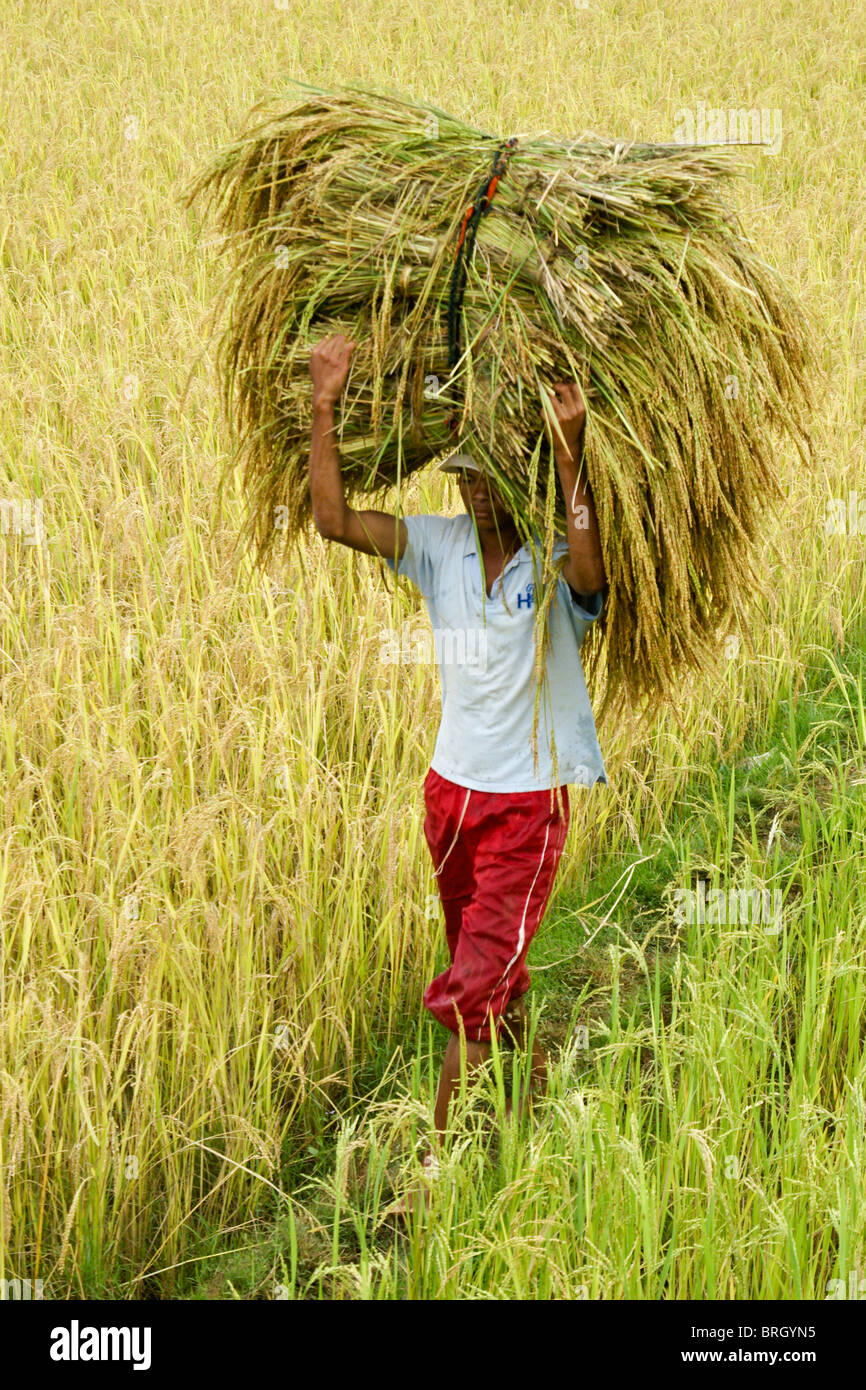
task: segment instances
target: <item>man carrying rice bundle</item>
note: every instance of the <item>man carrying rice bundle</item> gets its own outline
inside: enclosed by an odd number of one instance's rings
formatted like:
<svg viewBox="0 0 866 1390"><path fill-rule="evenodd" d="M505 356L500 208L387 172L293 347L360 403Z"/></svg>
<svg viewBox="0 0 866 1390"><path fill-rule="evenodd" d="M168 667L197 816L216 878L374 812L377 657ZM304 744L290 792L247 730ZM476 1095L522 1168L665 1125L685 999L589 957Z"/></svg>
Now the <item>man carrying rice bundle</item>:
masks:
<svg viewBox="0 0 866 1390"><path fill-rule="evenodd" d="M770 596L766 575L767 516L788 495L784 440L811 466L816 381L822 380L813 322L745 232L725 187L742 169L727 147L522 134L500 139L435 106L360 86L328 90L292 81L297 101L278 91L258 105L249 129L212 159L188 193L212 200L229 269L213 315L228 311L218 354L223 401L238 447L223 478L242 460L248 536L262 568L279 540L287 550L304 536L311 516L322 536L384 559L422 591L433 626L460 660L438 650L443 714L425 786L425 827L444 910L450 965L425 991L424 1004L451 1033L437 1095L430 1172L445 1134L449 1101L464 1071L484 1060L501 1034L526 1045L526 953L549 899L568 826L568 785L607 782L585 675L601 716L627 717L634 733L676 709L683 680L721 667L723 638L741 632L747 645L755 596ZM457 438L467 450L445 464L457 477L466 514L399 516L359 509L443 455ZM546 1084L546 1059L533 1047L530 1092ZM466 637L482 638L484 661L466 660ZM340 398L340 459L335 446L334 409ZM601 537L589 479L601 508Z"/></svg>
<svg viewBox="0 0 866 1390"><path fill-rule="evenodd" d="M448 660L439 652L443 715L425 785L425 834L435 866L451 963L425 990L424 1005L450 1032L435 1104L435 1143L422 1161L426 1176L435 1176L446 1133L449 1102L460 1081L462 1035L468 1072L490 1056L492 1032L524 1047L528 1030L523 997L531 984L525 958L550 898L569 823L568 783L608 782L578 652L585 633L601 613L607 583L593 498L579 466L586 409L578 383L557 384L550 404L561 438L551 431L555 461L567 508L569 537L555 540L554 560L567 556L550 610L550 631L537 758L532 754L534 590L530 557L499 494L481 468L466 454L452 455L441 468L456 475L466 514L453 518L437 515L399 516L347 507L335 440L335 406L345 386L355 342L338 333L317 344L310 357L314 411L308 481L315 527L324 538L385 559L392 571L407 576L424 596L434 631L484 634L484 661ZM532 1049L530 1088L542 1092L547 1080L546 1058L537 1040Z"/></svg>

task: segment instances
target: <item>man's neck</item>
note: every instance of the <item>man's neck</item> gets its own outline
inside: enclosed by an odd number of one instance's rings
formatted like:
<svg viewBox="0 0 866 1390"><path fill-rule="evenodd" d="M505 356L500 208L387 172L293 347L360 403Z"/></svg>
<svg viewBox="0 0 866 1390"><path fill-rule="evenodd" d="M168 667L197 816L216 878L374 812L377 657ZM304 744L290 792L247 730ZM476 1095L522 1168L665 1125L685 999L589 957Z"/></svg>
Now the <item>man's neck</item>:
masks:
<svg viewBox="0 0 866 1390"><path fill-rule="evenodd" d="M509 557L517 549L519 537L516 527L511 523L500 527L498 531L493 527L478 527L478 533L484 558L493 561Z"/></svg>

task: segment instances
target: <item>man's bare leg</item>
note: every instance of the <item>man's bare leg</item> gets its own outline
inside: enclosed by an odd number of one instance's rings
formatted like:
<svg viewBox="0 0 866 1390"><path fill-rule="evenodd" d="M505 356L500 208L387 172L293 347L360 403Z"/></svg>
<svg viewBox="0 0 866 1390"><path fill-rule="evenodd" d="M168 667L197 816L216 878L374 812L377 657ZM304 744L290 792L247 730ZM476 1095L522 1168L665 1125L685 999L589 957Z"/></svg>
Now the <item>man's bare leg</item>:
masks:
<svg viewBox="0 0 866 1390"><path fill-rule="evenodd" d="M424 1163L436 1162L446 1142L448 1113L453 1093L459 1089L461 1073L461 1058L460 1035L452 1034L445 1052L434 1111L435 1134L430 1148L425 1156ZM523 997L508 1005L503 1015L502 1039L506 1044L526 1050L528 1024ZM530 1082L530 1093L545 1093L548 1078L547 1058L536 1038L533 1043ZM467 1040L466 1045L467 1076L490 1056L491 1044L486 1042L471 1042ZM398 1214L405 1215L415 1206L418 1196L410 1194L398 1204ZM511 1118L513 1106L509 1096L506 1100L506 1117ZM523 1098L520 1097L518 1103L518 1119L523 1115ZM425 1188L423 1198L426 1205L429 1193Z"/></svg>
<svg viewBox="0 0 866 1390"><path fill-rule="evenodd" d="M504 1023L503 1040L525 1052L528 1040L529 1022L526 1013L524 999L522 996L508 1005L503 1016ZM548 1078L547 1058L536 1036L533 1041L528 1102L530 1105L532 1094L544 1094L547 1088ZM511 1119L513 1108L511 1096L506 1099L506 1117ZM523 1116L523 1096L518 1097L518 1120Z"/></svg>
<svg viewBox="0 0 866 1390"><path fill-rule="evenodd" d="M461 1074L461 1057L460 1036L453 1033L446 1048L441 1072L434 1112L435 1134L423 1162L425 1166L438 1163L439 1154L444 1150L447 1135L447 1124L450 1102L455 1091L459 1089ZM465 1045L466 1049L467 1075L485 1061L490 1054L491 1044L484 1042L471 1042L467 1040ZM397 1204L397 1213L406 1216L421 1200L426 1205L429 1201L429 1188L422 1188L421 1193L409 1193Z"/></svg>
<svg viewBox="0 0 866 1390"><path fill-rule="evenodd" d="M459 1035L452 1034L445 1053L437 1094L434 1116L437 1147L443 1148L447 1132L447 1119L450 1102L455 1091L459 1088L461 1071L461 1052ZM491 1046L489 1042L473 1042L466 1040L467 1075L489 1058Z"/></svg>
<svg viewBox="0 0 866 1390"><path fill-rule="evenodd" d="M460 1082L460 1035L453 1034L446 1049L437 1095L435 1110L436 1144L441 1149L444 1145L447 1128L447 1118L450 1101ZM525 1050L528 1042L529 1021L526 1012L524 999L521 997L509 1003L504 1012L501 1038L507 1045ZM547 1090L548 1070L546 1055L536 1037L533 1041L530 1077L530 1091L535 1094L542 1094ZM490 1056L491 1044L466 1041L467 1073L471 1072ZM512 1102L509 1096L506 1100L506 1115L510 1117L512 1110ZM518 1115L522 1114L522 1102L519 1098Z"/></svg>
<svg viewBox="0 0 866 1390"><path fill-rule="evenodd" d="M436 1140L439 1147L443 1146L447 1129L447 1118L450 1100L460 1081L460 1036L455 1034L450 1039L444 1058L435 1107ZM524 999L521 997L509 1003L503 1015L502 1040L508 1045L526 1051L529 1027ZM530 1075L530 1092L542 1095L547 1089L548 1069L546 1056L536 1036L533 1042ZM467 1069L470 1073L490 1056L491 1044L466 1041ZM512 1102L509 1096L506 1100L506 1115L510 1117L512 1110ZM522 1114L522 1099L518 1100L518 1117Z"/></svg>

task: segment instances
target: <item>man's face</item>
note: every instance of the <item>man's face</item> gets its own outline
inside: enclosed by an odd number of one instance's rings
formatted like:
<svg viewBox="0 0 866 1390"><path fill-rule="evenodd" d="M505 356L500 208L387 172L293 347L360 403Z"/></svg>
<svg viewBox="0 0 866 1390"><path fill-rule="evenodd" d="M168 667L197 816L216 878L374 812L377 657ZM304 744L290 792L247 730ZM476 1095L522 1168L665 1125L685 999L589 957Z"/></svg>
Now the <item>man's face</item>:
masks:
<svg viewBox="0 0 866 1390"><path fill-rule="evenodd" d="M468 512L473 513L479 528L492 529L502 529L510 524L511 518L506 505L487 476L475 470L465 469L457 474L458 482L461 498Z"/></svg>

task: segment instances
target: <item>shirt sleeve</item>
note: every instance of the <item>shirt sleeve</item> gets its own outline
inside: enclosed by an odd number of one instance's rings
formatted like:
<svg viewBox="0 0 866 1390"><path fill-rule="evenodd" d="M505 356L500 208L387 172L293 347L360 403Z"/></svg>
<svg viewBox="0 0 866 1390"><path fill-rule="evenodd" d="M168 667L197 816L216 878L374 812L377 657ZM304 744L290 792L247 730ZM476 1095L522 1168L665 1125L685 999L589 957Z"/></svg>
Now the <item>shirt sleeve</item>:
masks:
<svg viewBox="0 0 866 1390"><path fill-rule="evenodd" d="M586 599L586 605L568 585L573 608L578 617L588 624L596 620L601 614L604 602L604 591L600 591L588 596L580 596Z"/></svg>
<svg viewBox="0 0 866 1390"><path fill-rule="evenodd" d="M384 557L387 565L394 573L405 576L420 589L426 597L432 594L435 574L441 548L443 526L447 526L448 519L434 514L418 514L402 517L407 531L406 548L396 564L393 555Z"/></svg>

